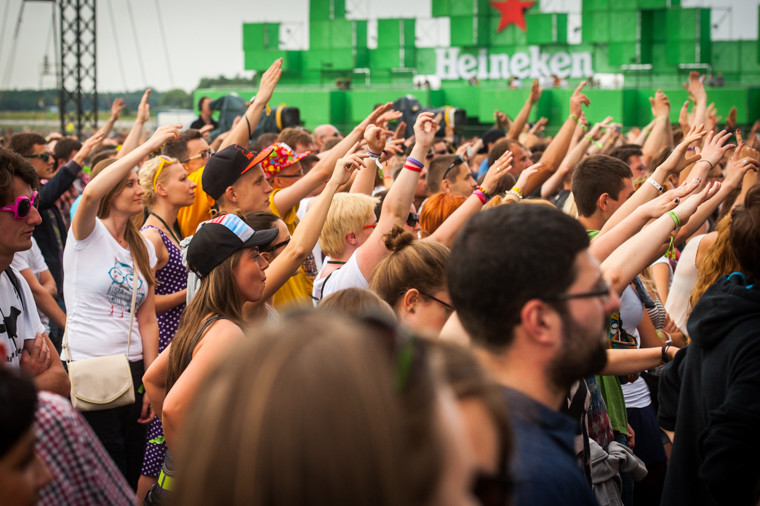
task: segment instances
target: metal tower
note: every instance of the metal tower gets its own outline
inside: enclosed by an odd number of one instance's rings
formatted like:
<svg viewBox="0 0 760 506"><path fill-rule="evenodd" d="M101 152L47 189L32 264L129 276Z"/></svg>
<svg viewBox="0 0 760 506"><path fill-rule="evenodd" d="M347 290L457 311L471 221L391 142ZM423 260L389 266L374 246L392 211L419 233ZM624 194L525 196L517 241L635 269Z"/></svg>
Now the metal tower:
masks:
<svg viewBox="0 0 760 506"><path fill-rule="evenodd" d="M85 129L95 130L97 126L97 109L98 105L96 59L96 0L59 0L60 10L60 72L59 107L62 133L66 133L66 124L73 124L76 133L80 138Z"/></svg>

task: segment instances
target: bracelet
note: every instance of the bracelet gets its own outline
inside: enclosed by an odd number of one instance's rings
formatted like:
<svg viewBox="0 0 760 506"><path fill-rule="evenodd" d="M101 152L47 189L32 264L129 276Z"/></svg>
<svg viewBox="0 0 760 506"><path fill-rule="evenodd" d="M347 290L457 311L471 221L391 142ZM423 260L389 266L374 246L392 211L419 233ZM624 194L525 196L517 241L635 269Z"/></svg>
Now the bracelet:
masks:
<svg viewBox="0 0 760 506"><path fill-rule="evenodd" d="M661 356L662 364L666 364L670 362L670 358L667 353L667 349L671 347L668 345L663 345L661 349Z"/></svg>
<svg viewBox="0 0 760 506"><path fill-rule="evenodd" d="M520 200L524 199L523 198L522 194L517 191L513 190L515 189L511 189L506 193L513 195L519 199Z"/></svg>
<svg viewBox="0 0 760 506"><path fill-rule="evenodd" d="M604 146L601 142L597 141L592 139L591 142L597 149L602 150Z"/></svg>
<svg viewBox="0 0 760 506"><path fill-rule="evenodd" d="M706 159L701 159L696 162L695 161L695 165L697 163L704 162L709 164L710 166L710 171L712 171L714 167L713 163Z"/></svg>
<svg viewBox="0 0 760 506"><path fill-rule="evenodd" d="M493 196L481 186L477 186L476 189L476 190L481 192L489 199Z"/></svg>
<svg viewBox="0 0 760 506"><path fill-rule="evenodd" d="M662 193L664 190L663 186L658 183L651 177L650 177L645 181L648 183L652 185L659 192L657 193Z"/></svg>
<svg viewBox="0 0 760 506"><path fill-rule="evenodd" d="M582 131L586 131L588 128L588 126L584 124L580 124L580 127Z"/></svg>
<svg viewBox="0 0 760 506"><path fill-rule="evenodd" d="M588 133L584 135L584 138L588 140L590 143L594 143L594 140L590 133Z"/></svg>
<svg viewBox="0 0 760 506"><path fill-rule="evenodd" d="M407 169L416 172L421 172L422 168L409 163L405 163L403 167L405 169Z"/></svg>
<svg viewBox="0 0 760 506"><path fill-rule="evenodd" d="M407 157L407 163L414 165L420 169L422 169L424 166L425 165L421 162L411 157Z"/></svg>
<svg viewBox="0 0 760 506"><path fill-rule="evenodd" d="M667 340L665 340L665 344L667 345L671 345L673 341L672 338L672 336L667 332L663 330L662 333L663 333L667 336Z"/></svg>
<svg viewBox="0 0 760 506"><path fill-rule="evenodd" d="M488 197L481 191L477 189L475 190L474 190L472 194L478 197L478 198L484 206L488 201Z"/></svg>
<svg viewBox="0 0 760 506"><path fill-rule="evenodd" d="M655 329L655 331L658 337L662 343L664 343L666 342L664 337L661 331Z"/></svg>
<svg viewBox="0 0 760 506"><path fill-rule="evenodd" d="M251 139L252 135L250 122L247 117L248 116L244 114L243 116L246 121L247 125L248 132L248 136L249 140Z"/></svg>
<svg viewBox="0 0 760 506"><path fill-rule="evenodd" d="M516 185L515 185L508 191L513 192L522 199L524 196L522 190Z"/></svg>
<svg viewBox="0 0 760 506"><path fill-rule="evenodd" d="M380 178L384 178L383 167L382 163L380 162L379 158L374 158L375 163L378 171L378 174Z"/></svg>
<svg viewBox="0 0 760 506"><path fill-rule="evenodd" d="M570 114L570 118L573 119L576 124L579 122L579 121L578 117L574 114Z"/></svg>
<svg viewBox="0 0 760 506"><path fill-rule="evenodd" d="M668 119L667 115L666 117L654 117L655 121L667 121Z"/></svg>
<svg viewBox="0 0 760 506"><path fill-rule="evenodd" d="M681 224L680 218L678 216L674 211L669 211L667 214L670 216L673 221L675 225L675 228L678 228Z"/></svg>
<svg viewBox="0 0 760 506"><path fill-rule="evenodd" d="M369 148L368 149L367 147L366 152L369 156L371 158L379 159L381 157L382 153L378 154L371 152Z"/></svg>
<svg viewBox="0 0 760 506"><path fill-rule="evenodd" d="M689 151L694 151L697 149L693 146L689 147L687 147L686 149L687 153Z"/></svg>

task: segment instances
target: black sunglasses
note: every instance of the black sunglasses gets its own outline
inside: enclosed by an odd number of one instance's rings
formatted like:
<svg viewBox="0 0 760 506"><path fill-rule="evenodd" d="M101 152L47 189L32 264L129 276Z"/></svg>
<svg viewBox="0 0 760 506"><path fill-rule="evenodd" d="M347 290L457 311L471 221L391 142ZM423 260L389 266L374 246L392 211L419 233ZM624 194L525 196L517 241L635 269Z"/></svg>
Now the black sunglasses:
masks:
<svg viewBox="0 0 760 506"><path fill-rule="evenodd" d="M279 243L273 245L265 250L262 250L262 254L267 261L274 258L275 252L280 248L288 245L292 238L288 237L287 239Z"/></svg>
<svg viewBox="0 0 760 506"><path fill-rule="evenodd" d="M456 155L456 156L451 164L446 170L443 174L442 178L440 179L442 180L446 179L447 176L450 171L455 167L465 162L464 158L460 155Z"/></svg>
<svg viewBox="0 0 760 506"><path fill-rule="evenodd" d="M43 153L25 156L25 158L32 159L33 159L37 158L42 160L46 160L53 157L53 154L49 152L43 152Z"/></svg>
<svg viewBox="0 0 760 506"><path fill-rule="evenodd" d="M406 220L406 223L409 227L414 228L419 222L419 217L416 213L410 212Z"/></svg>

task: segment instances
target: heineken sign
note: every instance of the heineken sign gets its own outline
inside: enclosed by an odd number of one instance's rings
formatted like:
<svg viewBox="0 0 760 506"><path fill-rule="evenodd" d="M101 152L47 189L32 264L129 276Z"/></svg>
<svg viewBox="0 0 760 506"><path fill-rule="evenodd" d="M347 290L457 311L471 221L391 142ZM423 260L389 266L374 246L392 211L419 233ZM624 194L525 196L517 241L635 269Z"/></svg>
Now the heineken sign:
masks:
<svg viewBox="0 0 760 506"><path fill-rule="evenodd" d="M436 77L445 80L451 80L476 78L480 80L489 79L507 79L511 77L522 79L554 75L560 78L584 78L593 74L591 53L587 52L566 52L542 53L539 46L530 46L528 52L502 53L489 53L485 48L481 48L477 55L466 53L460 54L460 48L436 48Z"/></svg>

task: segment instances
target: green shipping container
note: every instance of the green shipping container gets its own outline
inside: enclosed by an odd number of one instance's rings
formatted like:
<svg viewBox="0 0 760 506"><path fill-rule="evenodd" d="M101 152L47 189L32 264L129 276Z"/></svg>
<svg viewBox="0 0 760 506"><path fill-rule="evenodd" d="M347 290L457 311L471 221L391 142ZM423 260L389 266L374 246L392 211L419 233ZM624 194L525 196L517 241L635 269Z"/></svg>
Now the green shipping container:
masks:
<svg viewBox="0 0 760 506"><path fill-rule="evenodd" d="M635 44L639 37L639 16L637 10L617 10L610 12L609 16L610 30L610 42L628 42Z"/></svg>
<svg viewBox="0 0 760 506"><path fill-rule="evenodd" d="M452 17L450 19L450 42L451 46L485 46L489 45L489 36L490 18L485 16L472 17L464 16Z"/></svg>
<svg viewBox="0 0 760 506"><path fill-rule="evenodd" d="M582 41L585 43L608 43L610 36L609 13L606 11L602 12L588 11L582 12Z"/></svg>
<svg viewBox="0 0 760 506"><path fill-rule="evenodd" d="M346 7L345 0L310 0L309 11L309 19L312 21L325 21L335 19L344 19L346 14Z"/></svg>
<svg viewBox="0 0 760 506"><path fill-rule="evenodd" d="M567 14L563 13L538 13L536 14L528 14L525 16L527 29L527 44L546 44L567 43Z"/></svg>

